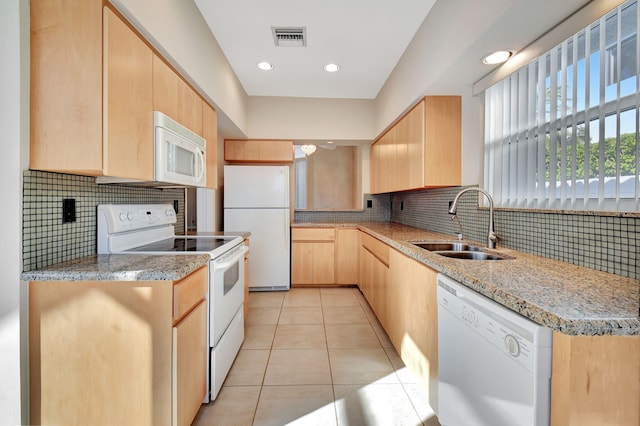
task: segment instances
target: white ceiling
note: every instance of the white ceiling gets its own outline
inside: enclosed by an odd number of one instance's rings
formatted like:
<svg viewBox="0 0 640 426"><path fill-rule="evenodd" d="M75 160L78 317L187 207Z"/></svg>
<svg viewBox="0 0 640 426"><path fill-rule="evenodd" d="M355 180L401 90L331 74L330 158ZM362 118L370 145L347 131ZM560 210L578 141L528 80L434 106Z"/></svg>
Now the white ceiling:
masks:
<svg viewBox="0 0 640 426"><path fill-rule="evenodd" d="M255 96L312 97L366 99L374 99L436 0L194 0L248 95ZM271 30L271 26L307 27L307 47L275 47ZM322 67L329 62L338 63L342 69L336 73L326 73ZM261 61L268 61L275 66L271 71L261 71L255 65Z"/></svg>

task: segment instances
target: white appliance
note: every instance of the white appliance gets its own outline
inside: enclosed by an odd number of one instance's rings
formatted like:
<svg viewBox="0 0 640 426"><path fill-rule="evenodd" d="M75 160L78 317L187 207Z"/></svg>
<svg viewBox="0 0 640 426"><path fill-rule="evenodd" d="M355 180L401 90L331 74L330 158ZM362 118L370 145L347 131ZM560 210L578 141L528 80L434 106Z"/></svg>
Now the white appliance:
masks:
<svg viewBox="0 0 640 426"><path fill-rule="evenodd" d="M287 290L290 286L290 205L289 168L285 166L224 166L224 232L251 232L251 247L252 255L249 267L249 286L251 291Z"/></svg>
<svg viewBox="0 0 640 426"><path fill-rule="evenodd" d="M154 182L145 182L133 179L110 177L96 177L96 183L110 183L137 184L147 186L185 186L202 187L206 186L206 140L161 112L154 110Z"/></svg>
<svg viewBox="0 0 640 426"><path fill-rule="evenodd" d="M244 293L244 257L248 250L240 236L175 236L174 231L176 216L172 205L141 205L98 205L98 254L149 254L153 255L182 254L208 254L211 259L209 266L208 318L207 337L209 349L209 361L207 373L208 389L204 402L215 400L244 339L244 319L243 315Z"/></svg>
<svg viewBox="0 0 640 426"><path fill-rule="evenodd" d="M490 425L495 426L548 425L550 420L550 388L552 333L550 329L537 324L498 304L445 276L438 273L437 299L438 303L438 372L439 376L437 414L441 425Z"/></svg>

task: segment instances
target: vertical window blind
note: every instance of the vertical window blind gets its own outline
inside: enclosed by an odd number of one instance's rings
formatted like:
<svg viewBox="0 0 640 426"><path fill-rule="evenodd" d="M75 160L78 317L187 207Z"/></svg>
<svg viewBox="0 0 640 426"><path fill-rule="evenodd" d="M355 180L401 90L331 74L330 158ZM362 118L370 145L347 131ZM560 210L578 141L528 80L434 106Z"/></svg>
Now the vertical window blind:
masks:
<svg viewBox="0 0 640 426"><path fill-rule="evenodd" d="M640 211L640 151L639 147L640 63L640 40L637 35L640 19L637 0L625 3L513 74L485 91L485 188L492 193L496 205L504 207L612 211Z"/></svg>

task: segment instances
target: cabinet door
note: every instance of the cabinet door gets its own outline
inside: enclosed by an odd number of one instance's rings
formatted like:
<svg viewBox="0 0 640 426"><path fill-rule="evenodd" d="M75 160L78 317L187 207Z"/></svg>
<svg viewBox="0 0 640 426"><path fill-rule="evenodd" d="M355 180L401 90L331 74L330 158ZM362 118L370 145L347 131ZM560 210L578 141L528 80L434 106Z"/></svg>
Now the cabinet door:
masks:
<svg viewBox="0 0 640 426"><path fill-rule="evenodd" d="M420 383L433 407L437 405L438 360L437 341L437 272L395 250L390 250L388 308L389 316L385 328L394 346L409 369L420 378Z"/></svg>
<svg viewBox="0 0 640 426"><path fill-rule="evenodd" d="M358 229L350 229L336 228L336 241L335 246L336 266L335 270L336 278L336 284L355 284L359 282L358 277L358 256L359 252L358 247Z"/></svg>
<svg viewBox="0 0 640 426"><path fill-rule="evenodd" d="M319 242L313 243L313 284L335 284L335 272L334 274L335 266L335 250L333 241L329 241L325 242Z"/></svg>
<svg viewBox="0 0 640 426"><path fill-rule="evenodd" d="M30 169L66 172L82 172L89 175L102 175L102 3L95 1L66 1L30 0L31 60L30 67Z"/></svg>
<svg viewBox="0 0 640 426"><path fill-rule="evenodd" d="M160 58L154 54L153 59L153 109L162 112L173 119L197 134L202 135L203 127L203 104L202 100L196 92L175 72Z"/></svg>
<svg viewBox="0 0 640 426"><path fill-rule="evenodd" d="M402 150L402 157L399 162L400 166L404 171L402 189L412 189L424 187L424 165L423 158L424 136L425 102L421 101L403 118L398 128L397 140L403 145Z"/></svg>
<svg viewBox="0 0 640 426"><path fill-rule="evenodd" d="M370 157L370 190L372 194L377 194L382 192L382 186L381 182L382 178L381 171L382 165L381 152L381 148L382 144L379 139L371 146Z"/></svg>
<svg viewBox="0 0 640 426"><path fill-rule="evenodd" d="M109 8L104 8L104 78L103 85L104 111L103 146L104 152L103 165L105 175L146 180L153 180L154 175L153 164L153 127L152 104L152 83L151 79L153 55L149 47L122 21Z"/></svg>
<svg viewBox="0 0 640 426"><path fill-rule="evenodd" d="M397 178L396 149L396 128L393 127L384 135L382 139L380 168L378 177L382 192L390 192L398 189Z"/></svg>
<svg viewBox="0 0 640 426"><path fill-rule="evenodd" d="M218 168L217 165L217 114L215 110L202 100L202 135L206 140L206 155L207 167L206 171L207 175L207 187L211 189L217 189Z"/></svg>
<svg viewBox="0 0 640 426"><path fill-rule="evenodd" d="M233 163L277 163L281 164L288 163L293 163L294 155L293 141L285 140L233 140L227 139L224 144L224 160Z"/></svg>
<svg viewBox="0 0 640 426"><path fill-rule="evenodd" d="M313 243L307 242L292 242L291 249L291 265L292 269L291 274L291 281L293 285L313 284Z"/></svg>
<svg viewBox="0 0 640 426"><path fill-rule="evenodd" d="M208 355L207 338L207 317L206 300L201 303L173 328L173 384L172 401L173 425L190 425L197 413L206 394L207 359Z"/></svg>
<svg viewBox="0 0 640 426"><path fill-rule="evenodd" d="M457 96L434 96L425 98L425 115L424 186L451 186L460 185L461 181L461 98Z"/></svg>

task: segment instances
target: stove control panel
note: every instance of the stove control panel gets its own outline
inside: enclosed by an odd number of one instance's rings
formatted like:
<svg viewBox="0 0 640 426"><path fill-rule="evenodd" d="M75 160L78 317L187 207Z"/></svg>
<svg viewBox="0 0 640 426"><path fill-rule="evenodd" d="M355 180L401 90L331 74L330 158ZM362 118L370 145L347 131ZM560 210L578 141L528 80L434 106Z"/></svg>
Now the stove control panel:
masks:
<svg viewBox="0 0 640 426"><path fill-rule="evenodd" d="M111 205L98 205L98 222L106 226L106 230L110 235L128 231L133 231L165 225L174 225L177 221L174 207L168 204L130 205Z"/></svg>

